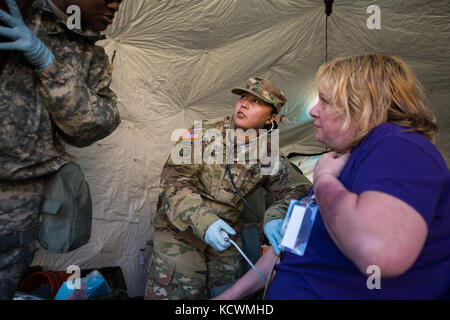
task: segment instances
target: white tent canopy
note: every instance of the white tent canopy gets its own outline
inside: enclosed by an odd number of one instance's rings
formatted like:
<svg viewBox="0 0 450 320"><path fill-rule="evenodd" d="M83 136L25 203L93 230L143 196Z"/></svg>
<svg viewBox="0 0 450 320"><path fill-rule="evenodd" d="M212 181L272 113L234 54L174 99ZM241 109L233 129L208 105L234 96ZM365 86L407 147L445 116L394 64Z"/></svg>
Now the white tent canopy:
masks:
<svg viewBox="0 0 450 320"><path fill-rule="evenodd" d="M230 92L231 87L242 85L251 75L270 79L283 90L289 100L279 116L280 140L284 152L315 153L323 151L325 147L314 141L313 129L308 114L316 99L314 84L315 71L325 61L326 43L325 31L326 19L324 2L319 0L128 0L123 2L114 23L107 31L107 39L98 43L105 48L114 66L112 88L118 96L122 123L112 135L86 148L66 147L69 153L76 155L90 185L94 204L94 215L92 235L88 244L70 253L59 255L49 253L40 248L33 262L52 270L64 270L73 263L84 269L118 265L123 269L130 296L142 296L144 292L146 272L145 256L148 252L147 241L152 239L151 218L156 209L161 169L171 151L171 133L178 128L189 128L194 120L209 119L231 114L237 97ZM450 17L450 8L447 0L373 1L351 0L336 0L328 20L327 45L328 59L367 52L398 54L412 67L428 93L429 106L436 114L440 130L437 145L447 162L450 163L450 120L448 104L450 100ZM380 8L380 29L369 29L367 23L372 14L367 12L367 7L374 4Z"/></svg>

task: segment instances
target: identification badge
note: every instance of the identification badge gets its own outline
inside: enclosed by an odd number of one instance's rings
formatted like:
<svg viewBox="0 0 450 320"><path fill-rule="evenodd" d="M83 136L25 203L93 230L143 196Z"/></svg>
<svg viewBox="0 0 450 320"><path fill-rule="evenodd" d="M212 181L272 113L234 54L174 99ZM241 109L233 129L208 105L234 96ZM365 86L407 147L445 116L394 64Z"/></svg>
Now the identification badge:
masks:
<svg viewBox="0 0 450 320"><path fill-rule="evenodd" d="M306 197L300 200L291 200L287 213L282 225L281 232L282 238L281 246L283 249L301 256L303 256L305 252L318 209L314 195L310 197Z"/></svg>

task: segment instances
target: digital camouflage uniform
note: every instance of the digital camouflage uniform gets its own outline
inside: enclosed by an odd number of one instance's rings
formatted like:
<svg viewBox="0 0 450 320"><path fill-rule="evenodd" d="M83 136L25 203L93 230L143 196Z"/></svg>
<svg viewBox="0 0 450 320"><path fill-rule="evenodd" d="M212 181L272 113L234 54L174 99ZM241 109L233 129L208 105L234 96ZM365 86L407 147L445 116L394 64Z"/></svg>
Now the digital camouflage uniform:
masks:
<svg viewBox="0 0 450 320"><path fill-rule="evenodd" d="M35 239L28 239L26 235L22 242L28 242L21 247L4 248L9 240L29 229L36 230L39 222L39 208L43 199L45 178L50 174L55 172L70 160L59 139L78 147L83 147L107 136L117 127L120 122L116 95L108 88L111 81L111 67L103 48L96 46L94 42L100 38L99 34L88 31L82 32L69 31L66 27L65 20L57 17L51 10L46 0L36 0L26 21L28 26L55 56L55 60L44 70L35 70L21 54L11 54L0 76L0 244L3 248L0 253L0 299L7 299L13 296L22 273L31 262L35 251Z"/></svg>
<svg viewBox="0 0 450 320"><path fill-rule="evenodd" d="M227 173L225 160L219 164L210 164L203 162L199 164L175 164L171 155L162 170L161 185L163 189L160 195L156 214L153 219L153 225L155 229L153 252L148 268L149 273L146 289L146 299L209 299L209 288L237 281L241 275L243 258L233 246L220 253L203 241L207 228L218 219L222 219L236 230L238 235L242 220L243 202L235 190ZM284 218L290 200L298 197L307 192L311 182L304 177L295 181L291 177L291 168L286 157L279 155L279 169L274 175L262 175L260 160L255 165L247 161L242 164L234 163L230 165L233 180L241 193L246 197L261 186L274 195L275 201L266 211L264 215L265 222L278 218ZM209 121L203 121L201 127L203 135L209 129L217 129L223 136L224 149L226 153L226 130L235 128L231 117L225 117ZM179 142L178 146L183 143L194 144L196 139L202 139L201 136ZM242 249L242 243L239 235L231 237ZM202 150L208 150L208 143L202 140ZM270 141L268 147L270 152Z"/></svg>

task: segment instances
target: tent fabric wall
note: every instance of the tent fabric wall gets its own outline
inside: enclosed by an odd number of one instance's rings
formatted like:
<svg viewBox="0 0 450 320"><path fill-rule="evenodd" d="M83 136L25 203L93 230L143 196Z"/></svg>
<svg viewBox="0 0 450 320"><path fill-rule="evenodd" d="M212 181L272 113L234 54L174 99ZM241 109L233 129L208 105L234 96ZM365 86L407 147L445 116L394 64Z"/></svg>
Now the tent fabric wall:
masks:
<svg viewBox="0 0 450 320"><path fill-rule="evenodd" d="M86 148L67 147L68 152L76 156L91 187L94 204L94 216L92 237L88 244L70 253L59 255L48 253L40 247L33 262L54 270L63 270L73 263L84 269L118 265L123 269L130 296L144 295L146 268L141 249L149 249L147 242L152 239L151 218L155 211L159 190L159 176L163 165L171 151L171 133L178 128L189 128L194 120L209 119L231 114L237 97L230 92L231 87L242 85L250 76L260 76L270 79L282 88L289 100L279 117L281 147L283 152L315 153L325 151L324 146L316 142L308 112L315 102L314 73L325 60L325 23L324 2L320 0L130 0L123 2L114 22L106 31L107 39L98 43L104 47L114 66L112 88L118 96L122 123L112 135ZM411 65L428 93L430 106L437 115L440 133L437 145L449 164L450 160L449 74L450 70L449 24L450 10L447 0L375 1L349 0L335 0L332 14L328 19L328 58L368 52L398 54ZM381 30L367 28L367 7L374 4L381 8Z"/></svg>

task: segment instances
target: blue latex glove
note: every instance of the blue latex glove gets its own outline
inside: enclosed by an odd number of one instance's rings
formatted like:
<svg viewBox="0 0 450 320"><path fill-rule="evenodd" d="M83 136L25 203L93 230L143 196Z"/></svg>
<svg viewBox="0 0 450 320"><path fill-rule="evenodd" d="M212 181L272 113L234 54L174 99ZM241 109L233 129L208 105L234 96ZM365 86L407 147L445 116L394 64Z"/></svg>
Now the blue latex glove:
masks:
<svg viewBox="0 0 450 320"><path fill-rule="evenodd" d="M282 240L281 233L281 229L283 221L283 219L273 219L265 224L264 227L264 232L266 236L273 248L276 254L280 254L280 245Z"/></svg>
<svg viewBox="0 0 450 320"><path fill-rule="evenodd" d="M43 69L50 65L54 59L54 55L48 49L34 34L25 24L19 9L16 4L15 0L6 0L11 15L0 9L0 20L9 27L0 26L0 35L13 40L12 42L0 42L0 50L13 50L22 51L27 60L34 66L39 69Z"/></svg>
<svg viewBox="0 0 450 320"><path fill-rule="evenodd" d="M220 219L210 225L206 231L204 241L213 247L216 251L223 251L227 249L231 244L227 241L226 241L224 236L221 232L223 229L227 233L232 235L236 234L235 230L224 221Z"/></svg>

